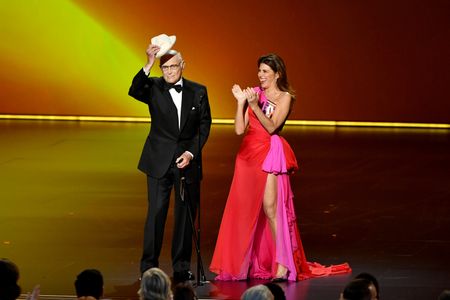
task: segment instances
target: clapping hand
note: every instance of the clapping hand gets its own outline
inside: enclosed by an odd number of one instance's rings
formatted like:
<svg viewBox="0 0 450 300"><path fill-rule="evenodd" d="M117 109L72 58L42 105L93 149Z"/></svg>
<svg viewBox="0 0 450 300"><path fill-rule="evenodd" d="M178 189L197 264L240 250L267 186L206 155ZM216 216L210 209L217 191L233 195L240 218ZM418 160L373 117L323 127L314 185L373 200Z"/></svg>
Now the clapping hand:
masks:
<svg viewBox="0 0 450 300"><path fill-rule="evenodd" d="M33 289L34 290L30 293L27 293L26 300L38 300L40 295L40 285L36 285Z"/></svg>
<svg viewBox="0 0 450 300"><path fill-rule="evenodd" d="M244 92L242 90L239 85L235 84L232 88L232 92L234 96L240 105L241 104L245 104L246 100L246 96Z"/></svg>
<svg viewBox="0 0 450 300"><path fill-rule="evenodd" d="M258 95L256 91L252 88L248 87L242 92L244 93L248 103L250 107L254 108L258 103Z"/></svg>

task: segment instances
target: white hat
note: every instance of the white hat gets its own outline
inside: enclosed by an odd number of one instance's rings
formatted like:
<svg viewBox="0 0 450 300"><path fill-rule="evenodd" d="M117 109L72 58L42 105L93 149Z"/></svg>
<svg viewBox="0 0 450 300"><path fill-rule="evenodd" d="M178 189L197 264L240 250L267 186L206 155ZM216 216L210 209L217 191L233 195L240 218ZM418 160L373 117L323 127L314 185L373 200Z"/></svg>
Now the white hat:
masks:
<svg viewBox="0 0 450 300"><path fill-rule="evenodd" d="M157 59L165 54L171 49L174 44L176 40L176 36L175 35L169 36L165 34L161 34L157 36L156 36L151 39L151 43L160 47L160 49L156 55Z"/></svg>

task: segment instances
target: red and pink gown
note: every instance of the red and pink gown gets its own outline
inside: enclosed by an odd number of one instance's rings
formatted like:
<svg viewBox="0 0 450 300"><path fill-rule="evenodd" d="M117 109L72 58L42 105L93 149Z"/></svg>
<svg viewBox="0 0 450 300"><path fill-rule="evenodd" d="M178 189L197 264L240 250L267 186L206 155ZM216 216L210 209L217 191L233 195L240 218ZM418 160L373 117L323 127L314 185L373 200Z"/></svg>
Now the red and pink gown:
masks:
<svg viewBox="0 0 450 300"><path fill-rule="evenodd" d="M270 135L261 124L253 111L248 107L249 125L236 158L234 174L222 220L210 270L217 274L216 280L243 280L249 278L270 279L275 276L279 263L288 269L288 280L293 281L336 274L342 274L352 272L347 263L325 267L317 263L307 262L297 226L289 174L298 169L297 162L293 151L285 139L276 134ZM276 216L277 224L276 241L274 241L271 230L263 209L263 198L267 177L269 173L277 175L277 207ZM260 95L259 104L263 108L268 100L260 88L254 88Z"/></svg>

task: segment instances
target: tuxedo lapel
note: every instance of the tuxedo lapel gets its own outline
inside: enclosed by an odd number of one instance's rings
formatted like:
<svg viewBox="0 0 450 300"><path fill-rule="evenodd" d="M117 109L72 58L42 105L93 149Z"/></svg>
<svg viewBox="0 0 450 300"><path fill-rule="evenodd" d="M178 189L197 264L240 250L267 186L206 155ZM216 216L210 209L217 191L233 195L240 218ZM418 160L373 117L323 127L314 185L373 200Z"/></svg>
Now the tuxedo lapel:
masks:
<svg viewBox="0 0 450 300"><path fill-rule="evenodd" d="M160 103L161 109L162 109L168 112L168 122L172 125L178 130L179 130L178 123L178 112L170 93L168 89L165 88L165 81L161 80L159 84L159 87L163 96L164 96L161 102Z"/></svg>

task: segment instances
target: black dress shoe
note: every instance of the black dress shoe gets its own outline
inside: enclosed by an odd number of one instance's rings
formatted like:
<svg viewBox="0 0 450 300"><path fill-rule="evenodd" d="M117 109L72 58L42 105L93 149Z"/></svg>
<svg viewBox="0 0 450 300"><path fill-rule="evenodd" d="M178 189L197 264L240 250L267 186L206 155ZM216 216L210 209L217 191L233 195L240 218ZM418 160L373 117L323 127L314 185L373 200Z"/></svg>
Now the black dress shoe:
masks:
<svg viewBox="0 0 450 300"><path fill-rule="evenodd" d="M176 272L173 273L173 280L176 282L195 281L195 277L194 275L191 271L187 270L186 271Z"/></svg>

